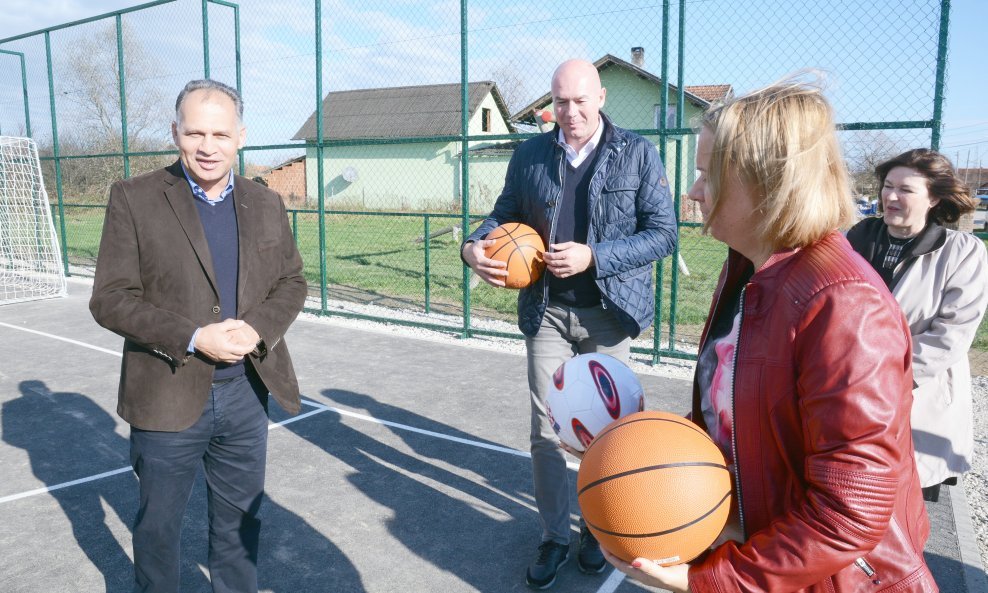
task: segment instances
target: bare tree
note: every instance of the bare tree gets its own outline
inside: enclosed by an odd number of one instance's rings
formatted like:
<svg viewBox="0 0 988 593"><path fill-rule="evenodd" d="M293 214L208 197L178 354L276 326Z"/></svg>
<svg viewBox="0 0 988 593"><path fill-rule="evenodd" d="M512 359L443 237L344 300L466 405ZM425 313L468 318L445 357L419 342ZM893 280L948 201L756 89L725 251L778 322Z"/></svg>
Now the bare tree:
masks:
<svg viewBox="0 0 988 593"><path fill-rule="evenodd" d="M518 110L526 104L524 100L527 95L527 87L520 74L521 70L513 59L503 63L492 71L490 75L491 80L496 83L510 115L514 115Z"/></svg>
<svg viewBox="0 0 988 593"><path fill-rule="evenodd" d="M845 155L852 180L853 188L857 195L877 197L879 190L875 176L875 168L880 164L905 150L900 139L894 138L882 130L867 130L859 132L853 132L851 137L846 139L844 143Z"/></svg>
<svg viewBox="0 0 988 593"><path fill-rule="evenodd" d="M72 135L96 147L121 146L120 82L117 49L117 31L113 22L108 22L93 35L79 38L72 43L58 77L61 97L72 105ZM135 150L152 149L167 142L167 124L170 120L166 99L153 76L162 69L156 57L152 55L125 24L121 29L121 42L124 58L128 143Z"/></svg>
<svg viewBox="0 0 988 593"><path fill-rule="evenodd" d="M123 149L123 139L120 100L120 83L115 22L109 21L93 34L72 40L56 65L57 120L59 128L59 147L61 155L91 155L120 153ZM125 24L121 31L124 64L128 152L167 150L171 148L168 124L171 119L171 111L162 91L157 85L156 74L162 69L159 63ZM72 202L97 202L105 200L110 185L124 174L123 159L118 157L68 159L60 162L65 199ZM135 174L156 168L172 160L171 156L130 158L130 171ZM46 143L43 139L39 141L39 150L46 154L52 154L50 138Z"/></svg>

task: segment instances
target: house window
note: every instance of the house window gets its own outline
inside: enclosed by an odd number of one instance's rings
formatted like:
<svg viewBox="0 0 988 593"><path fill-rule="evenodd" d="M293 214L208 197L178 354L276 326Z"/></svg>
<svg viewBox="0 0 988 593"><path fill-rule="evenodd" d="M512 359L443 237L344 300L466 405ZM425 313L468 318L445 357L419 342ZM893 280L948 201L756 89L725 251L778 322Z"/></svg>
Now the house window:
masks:
<svg viewBox="0 0 988 593"><path fill-rule="evenodd" d="M667 105L666 112L666 124L665 126L667 129L676 127L676 105ZM661 121L660 117L661 111L661 105L657 104L654 106L653 123L655 128L659 130Z"/></svg>
<svg viewBox="0 0 988 593"><path fill-rule="evenodd" d="M482 132L491 132L491 109L486 108L482 108Z"/></svg>

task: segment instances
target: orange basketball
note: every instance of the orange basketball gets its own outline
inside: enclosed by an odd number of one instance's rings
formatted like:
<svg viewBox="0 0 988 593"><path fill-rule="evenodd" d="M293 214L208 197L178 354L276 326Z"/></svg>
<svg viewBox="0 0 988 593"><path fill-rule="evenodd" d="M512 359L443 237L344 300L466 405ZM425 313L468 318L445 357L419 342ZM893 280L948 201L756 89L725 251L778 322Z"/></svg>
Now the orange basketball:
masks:
<svg viewBox="0 0 988 593"><path fill-rule="evenodd" d="M645 411L631 414L611 424L590 443L580 465L577 483L579 505L588 527L604 548L627 562L642 557L666 566L690 561L710 546L721 532L729 516L732 488L731 476L720 450L702 429L683 417L663 412Z"/></svg>
<svg viewBox="0 0 988 593"><path fill-rule="evenodd" d="M542 257L545 247L540 235L532 227L516 222L509 222L499 226L489 233L486 238L497 242L485 250L486 257L507 263L508 275L505 279L506 287L518 289L526 287L536 282L540 277L545 267Z"/></svg>

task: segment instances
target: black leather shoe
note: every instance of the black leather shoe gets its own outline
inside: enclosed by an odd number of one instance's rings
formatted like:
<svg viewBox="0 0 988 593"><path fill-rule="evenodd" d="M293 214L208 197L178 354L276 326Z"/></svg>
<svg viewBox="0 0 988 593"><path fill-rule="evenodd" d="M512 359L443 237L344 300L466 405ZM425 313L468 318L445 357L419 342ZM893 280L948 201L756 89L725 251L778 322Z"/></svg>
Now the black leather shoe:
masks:
<svg viewBox="0 0 988 593"><path fill-rule="evenodd" d="M526 582L529 586L540 590L549 588L554 584L559 567L566 563L568 559L569 546L550 541L545 541L538 547L538 555L534 563L529 566L526 576Z"/></svg>
<svg viewBox="0 0 988 593"><path fill-rule="evenodd" d="M580 543L578 555L578 567L580 571L586 574L598 574L604 570L606 563L598 542L586 526L582 526L580 534Z"/></svg>

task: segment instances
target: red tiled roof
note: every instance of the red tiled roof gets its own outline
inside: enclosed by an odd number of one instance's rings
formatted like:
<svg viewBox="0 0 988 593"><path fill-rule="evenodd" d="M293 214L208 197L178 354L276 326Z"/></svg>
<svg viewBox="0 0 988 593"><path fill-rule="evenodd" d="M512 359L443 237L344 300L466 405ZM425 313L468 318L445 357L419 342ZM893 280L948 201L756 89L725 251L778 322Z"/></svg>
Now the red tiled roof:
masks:
<svg viewBox="0 0 988 593"><path fill-rule="evenodd" d="M732 88L730 84L720 84L718 85L707 85L685 86L684 89L706 101L710 102L728 96Z"/></svg>

